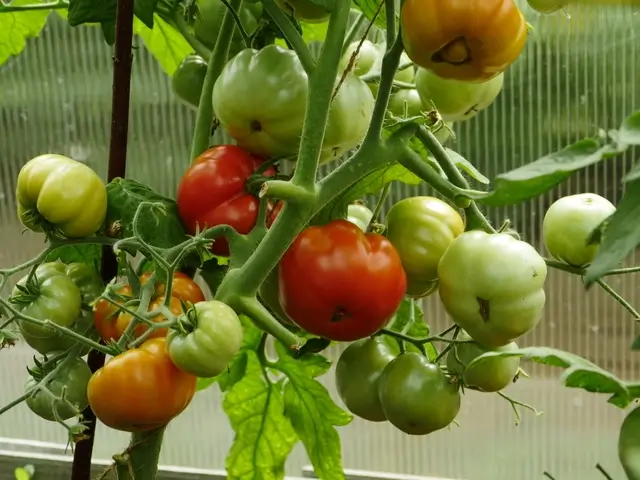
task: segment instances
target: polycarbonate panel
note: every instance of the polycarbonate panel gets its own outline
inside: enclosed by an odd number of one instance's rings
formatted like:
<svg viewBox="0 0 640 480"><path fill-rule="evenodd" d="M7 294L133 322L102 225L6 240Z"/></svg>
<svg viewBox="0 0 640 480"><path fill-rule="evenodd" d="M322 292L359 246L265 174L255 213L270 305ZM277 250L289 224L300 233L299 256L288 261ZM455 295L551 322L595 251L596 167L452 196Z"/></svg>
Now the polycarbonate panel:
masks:
<svg viewBox="0 0 640 480"><path fill-rule="evenodd" d="M474 119L455 126L457 139L453 146L490 178L602 129L616 128L624 116L640 107L639 7L570 7L570 19L562 12L542 17L521 4L534 29L523 56L507 71L504 90L496 102ZM457 426L426 437L408 437L386 424L373 424L358 420L342 430L344 467L472 480L541 480L546 469L559 480L598 479L595 463L600 461L615 478L624 478L616 457L616 435L624 413L606 403L606 398L563 388L558 381L559 370L528 364L524 367L533 376L510 387L507 393L544 411L540 417L522 410L522 423L516 427L509 404L497 396L467 392ZM25 53L0 68L0 268L27 260L43 247L42 238L22 230L16 219L13 195L17 171L29 158L44 152L59 152L85 162L101 174L106 175L111 99L111 53L97 28L83 27L69 28L54 14L40 37L29 41ZM546 345L571 350L629 379L640 377L637 361L628 348L634 335L634 321L622 307L596 287L586 293L578 277L550 270L547 283L548 301L545 316L538 328L521 340L520 345ZM168 79L139 40L135 55L127 174L171 196L186 165L195 113L174 100ZM234 436L221 409L221 397L214 387L197 395L191 407L170 426L162 453L162 463L220 469ZM621 196L620 178L637 157L637 151L585 170L546 196L517 206L490 210L489 217L498 224L508 217L523 237L541 250L540 223L546 207L562 194L594 191L616 202ZM0 436L64 443L65 431L36 418L22 405L0 418ZM20 395L31 351L23 346L0 352L0 405ZM126 444L128 436L99 427L95 456L106 459ZM447 325L446 317L435 296L424 301L425 316L435 332ZM633 304L638 302L636 277L609 278L611 285ZM431 193L427 188L395 185L385 206L405 196ZM308 459L299 445L288 464L288 474L298 475ZM337 399L331 373L321 380Z"/></svg>

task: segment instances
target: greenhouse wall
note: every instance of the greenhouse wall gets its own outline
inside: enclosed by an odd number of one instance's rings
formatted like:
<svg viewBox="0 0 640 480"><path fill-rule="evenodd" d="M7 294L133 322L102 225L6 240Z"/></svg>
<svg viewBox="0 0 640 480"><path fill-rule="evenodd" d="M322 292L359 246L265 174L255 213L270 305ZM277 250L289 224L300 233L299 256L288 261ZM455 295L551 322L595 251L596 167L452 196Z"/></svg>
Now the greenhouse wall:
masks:
<svg viewBox="0 0 640 480"><path fill-rule="evenodd" d="M543 17L522 6L533 28L525 53L506 73L504 90L493 105L468 122L454 125L455 141L449 144L489 178L524 164L582 138L617 128L624 117L640 107L640 6L591 7L580 5ZM614 478L624 478L617 457L617 434L625 412L607 403L605 397L561 386L559 369L526 363L525 369L532 375L508 388L508 394L537 408L541 416L523 409L517 426L510 404L498 396L467 391L457 425L425 437L406 436L388 424L376 424L357 419L341 430L345 468L463 480L531 480L544 478L543 471L550 471L557 480L585 480L602 478L594 467L599 461ZM43 237L23 231L15 215L14 189L17 172L26 161L43 152L60 153L84 162L106 177L110 123L112 53L103 41L100 29L88 26L69 28L55 12L39 37L29 40L23 53L0 68L0 268L22 263L43 248ZM544 345L565 349L585 357L627 379L640 379L638 356L629 350L636 331L634 319L616 301L596 287L586 291L579 277L551 269L547 282L547 305L542 323L522 339L519 346ZM190 137L196 113L176 101L171 91L170 80L137 38L131 96L131 115L127 174L172 197L189 159ZM234 435L222 410L219 390L215 387L198 393L190 407L168 427L160 464L222 470ZM489 219L498 224L508 217L524 239L544 253L539 227L546 208L561 195L593 191L616 203L621 197L621 176L638 157L639 151L631 149L621 157L584 169L547 195L516 206L489 210ZM0 418L0 437L65 444L66 431L34 416L23 404ZM32 350L20 345L0 353L0 405L21 395ZM105 460L128 443L128 435L98 426L94 457ZM610 284L633 304L640 304L638 276L611 277ZM436 297L424 300L425 317L435 332L447 322ZM425 187L395 184L386 206L407 195L432 194ZM309 461L300 445L288 463L287 474L299 476ZM338 399L330 372L321 380ZM627 262L637 264L635 254ZM335 360L339 350L329 352Z"/></svg>

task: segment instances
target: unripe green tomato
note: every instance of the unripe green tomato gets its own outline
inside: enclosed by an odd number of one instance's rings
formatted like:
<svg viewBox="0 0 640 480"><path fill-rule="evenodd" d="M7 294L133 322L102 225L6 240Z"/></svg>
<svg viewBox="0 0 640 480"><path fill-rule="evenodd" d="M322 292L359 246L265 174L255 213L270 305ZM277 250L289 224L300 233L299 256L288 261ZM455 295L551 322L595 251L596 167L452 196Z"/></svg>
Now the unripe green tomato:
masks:
<svg viewBox="0 0 640 480"><path fill-rule="evenodd" d="M640 406L636 406L626 416L621 426L618 439L618 456L628 479L633 480L640 479Z"/></svg>
<svg viewBox="0 0 640 480"><path fill-rule="evenodd" d="M364 205L358 204L350 204L348 207L348 213L347 220L352 223L358 226L362 231L366 233L373 216L373 212L369 208Z"/></svg>
<svg viewBox="0 0 640 480"><path fill-rule="evenodd" d="M463 233L465 227L463 219L457 211L447 203L435 197L423 196L417 196L404 199L393 205L387 214L386 221L387 225L386 236L396 249L401 258L404 270L407 276L407 295L415 297L421 297L434 292L438 275L437 271L439 262L445 252L454 239Z"/></svg>
<svg viewBox="0 0 640 480"><path fill-rule="evenodd" d="M396 357L380 336L359 340L349 345L342 353L337 361L335 377L337 390L340 397L349 411L355 415L373 422L381 422L386 420L380 401L378 393L378 380L384 368Z"/></svg>
<svg viewBox="0 0 640 480"><path fill-rule="evenodd" d="M204 84L207 68L207 63L203 58L197 55L189 55L183 60L174 73L172 77L172 88L175 95L184 103L197 109Z"/></svg>
<svg viewBox="0 0 640 480"><path fill-rule="evenodd" d="M579 267L589 264L594 258L599 248L599 244L587 245L587 241L591 234L602 222L615 213L616 207L606 199L596 194L589 193L565 196L552 204L546 212L542 225L544 242L547 249L554 258L574 266Z"/></svg>
<svg viewBox="0 0 640 480"><path fill-rule="evenodd" d="M394 115L398 117L409 118L422 115L422 113L426 110L416 89L408 89L402 88L391 94L388 104L388 110Z"/></svg>
<svg viewBox="0 0 640 480"><path fill-rule="evenodd" d="M377 63L379 59L380 53L376 45L372 42L368 40L364 40L361 45L354 61L352 72L358 76L362 76L370 72ZM360 44L360 40L350 44L347 48L341 59L339 66L339 72L343 71L348 67L351 60L351 57Z"/></svg>
<svg viewBox="0 0 640 480"><path fill-rule="evenodd" d="M547 14L552 13L560 9L568 3L568 0L527 0L528 5L534 10L538 12L543 14Z"/></svg>
<svg viewBox="0 0 640 480"><path fill-rule="evenodd" d="M475 342L455 344L447 355L447 367L450 372L462 377L464 385L468 388L485 392L496 392L502 390L512 383L519 370L520 362L520 357L494 357L484 360L468 368L467 367L473 360L485 353L493 351L515 351L519 348L515 342L496 348L489 348ZM470 336L463 331L456 340L471 340Z"/></svg>
<svg viewBox="0 0 640 480"><path fill-rule="evenodd" d="M281 9L287 14L294 17L298 20L308 23L322 23L329 19L330 13L324 6L311 0L276 0L276 2Z"/></svg>
<svg viewBox="0 0 640 480"><path fill-rule="evenodd" d="M491 105L499 95L503 87L504 77L503 72L485 83L473 83L439 77L429 70L418 68L415 77L416 87L424 105L429 105L432 101L442 117L446 121L461 121L470 119Z"/></svg>
<svg viewBox="0 0 640 480"><path fill-rule="evenodd" d="M214 49L224 16L227 10L226 5L220 0L197 0L198 11L194 25L194 31L196 38L200 40L210 50ZM254 2L245 1L238 13L239 18L246 32L250 34L255 31L258 26L258 21L262 15L263 7L261 2ZM244 39L239 29L235 28L229 54L230 57L235 55L245 47Z"/></svg>

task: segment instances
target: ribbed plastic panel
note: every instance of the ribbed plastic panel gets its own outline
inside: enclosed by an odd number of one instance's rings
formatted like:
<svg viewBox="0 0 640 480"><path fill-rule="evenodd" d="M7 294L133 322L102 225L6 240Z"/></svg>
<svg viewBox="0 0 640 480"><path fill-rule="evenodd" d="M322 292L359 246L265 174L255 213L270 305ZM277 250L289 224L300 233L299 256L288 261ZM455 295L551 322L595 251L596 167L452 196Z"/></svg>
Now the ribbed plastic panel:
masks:
<svg viewBox="0 0 640 480"><path fill-rule="evenodd" d="M570 7L571 20L561 12L542 18L523 5L523 9L535 29L520 60L507 73L504 91L494 105L471 121L456 126L456 149L490 178L590 134L618 126L623 117L640 107L640 7ZM467 393L459 420L461 426L423 438L404 436L389 426L357 421L342 430L344 465L349 468L477 480L540 480L547 469L559 480L601 479L593 467L599 460L615 478L624 478L616 457L617 432L624 413L606 403L606 398L560 387L557 378L559 370L527 364L533 378L511 386L508 393L546 412L540 418L524 410L522 423L516 427L509 404L495 395ZM0 268L26 261L43 247L42 237L22 232L15 216L13 193L17 171L28 159L43 152L58 152L86 162L100 173L106 175L111 97L111 53L97 28L84 27L70 28L54 13L40 38L29 40L25 52L0 68ZM615 301L596 288L586 293L579 278L550 271L547 284L548 303L544 320L534 332L522 339L521 345L547 345L570 350L588 358L626 378L639 378L637 357L628 350L634 334L634 321ZM128 176L145 182L171 196L187 163L190 135L195 119L194 112L174 101L169 81L139 39L134 61ZM220 469L233 438L215 387L199 394L189 409L170 426L162 454L162 463ZM508 216L525 239L542 249L538 231L545 210L552 201L563 194L594 191L615 202L621 197L620 178L637 156L633 150L623 157L585 170L543 198L513 207L492 210L489 217L498 223ZM64 443L65 431L33 416L23 405L0 417L0 436ZM21 346L0 353L0 404L4 404L21 394L31 351ZM106 459L126 444L128 436L99 427L95 455ZM611 285L633 304L639 301L637 280L633 275L610 279ZM424 301L425 315L435 331L447 323L436 296ZM395 186L387 205L409 195L431 193L424 187ZM297 476L308 461L301 446L291 458L288 473ZM332 374L323 380L336 399Z"/></svg>

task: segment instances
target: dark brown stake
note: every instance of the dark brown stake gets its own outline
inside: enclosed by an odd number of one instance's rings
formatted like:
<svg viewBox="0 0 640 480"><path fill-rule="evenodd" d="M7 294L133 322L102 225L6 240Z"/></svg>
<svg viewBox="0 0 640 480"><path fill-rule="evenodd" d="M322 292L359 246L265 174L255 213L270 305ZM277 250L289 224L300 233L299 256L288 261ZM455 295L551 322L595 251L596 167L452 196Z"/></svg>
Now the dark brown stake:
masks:
<svg viewBox="0 0 640 480"><path fill-rule="evenodd" d="M118 0L117 5L116 27L114 55L112 110L108 173L107 179L109 182L117 177L125 177L126 169L131 75L133 57L132 48L134 10L134 0ZM88 428L85 432L88 438L77 443L75 447L71 480L91 480L91 464L96 424L96 417L89 406L83 413L83 418ZM117 260L110 247L105 246L102 250L101 275L106 284L117 275ZM91 351L88 355L88 364L93 372L101 368L105 360L105 355L97 351Z"/></svg>

